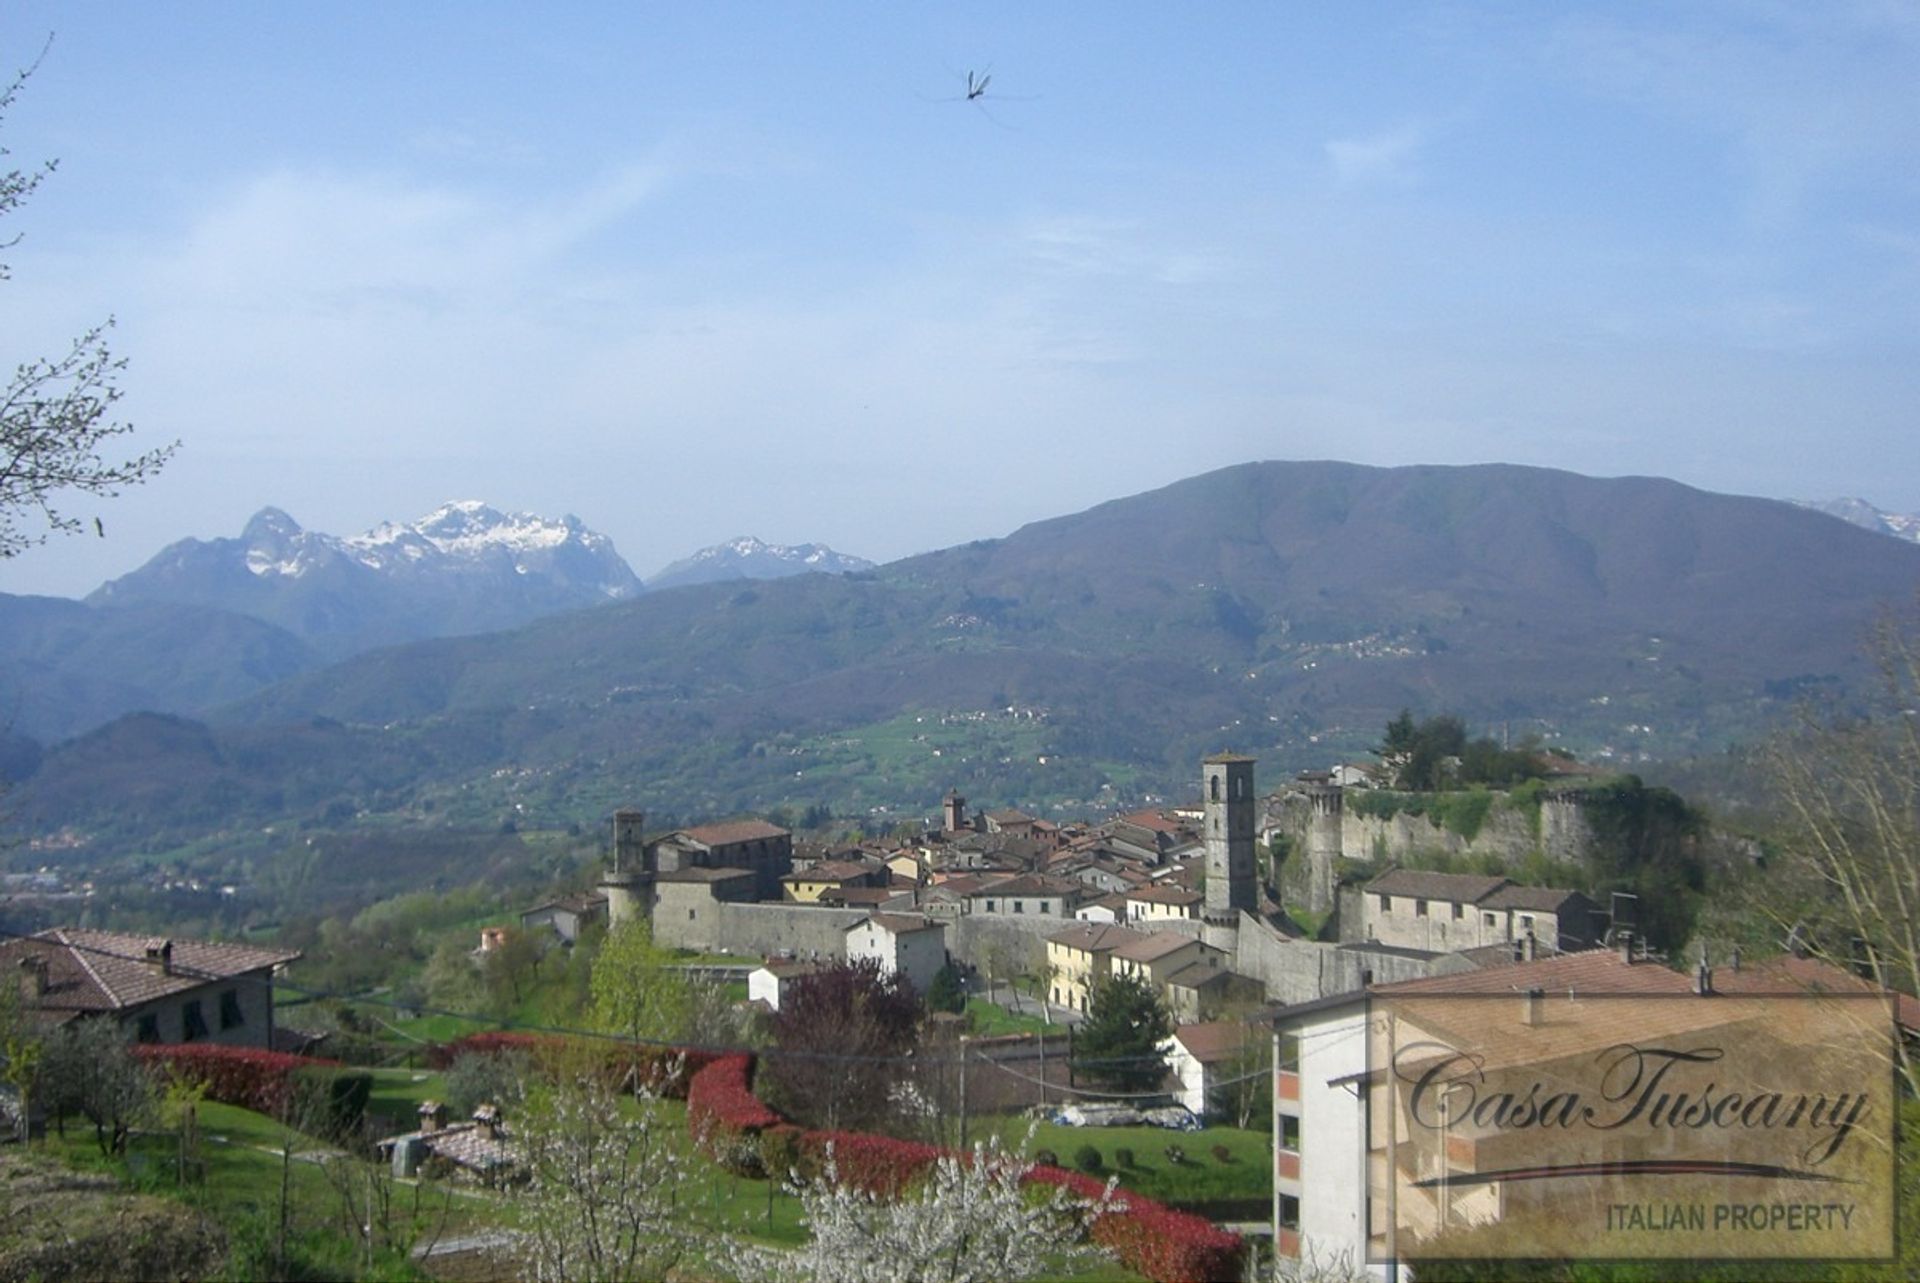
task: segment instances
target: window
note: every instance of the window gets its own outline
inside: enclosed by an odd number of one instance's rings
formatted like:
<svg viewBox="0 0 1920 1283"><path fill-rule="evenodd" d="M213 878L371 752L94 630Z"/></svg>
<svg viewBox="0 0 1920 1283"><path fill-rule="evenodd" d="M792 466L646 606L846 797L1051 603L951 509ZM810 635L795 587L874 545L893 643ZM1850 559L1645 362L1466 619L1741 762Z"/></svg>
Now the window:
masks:
<svg viewBox="0 0 1920 1283"><path fill-rule="evenodd" d="M138 1018L136 1033L136 1041L143 1043L159 1043L160 1037L157 1013L145 1013Z"/></svg>
<svg viewBox="0 0 1920 1283"><path fill-rule="evenodd" d="M1391 897L1386 894L1380 894L1377 896L1378 902L1378 908L1381 913L1389 913L1391 910Z"/></svg>
<svg viewBox="0 0 1920 1283"><path fill-rule="evenodd" d="M236 989L227 989L220 994L220 1028L226 1030L236 1028L244 1024L244 1016Z"/></svg>
<svg viewBox="0 0 1920 1283"><path fill-rule="evenodd" d="M696 919L696 910L690 907L687 912L688 920L691 921Z"/></svg>
<svg viewBox="0 0 1920 1283"><path fill-rule="evenodd" d="M1452 917L1456 920L1461 920L1464 916L1464 905L1456 902L1452 906Z"/></svg>
<svg viewBox="0 0 1920 1283"><path fill-rule="evenodd" d="M1484 914L1484 925L1489 928L1497 927L1497 915L1491 911Z"/></svg>
<svg viewBox="0 0 1920 1283"><path fill-rule="evenodd" d="M1424 917L1428 916L1428 901L1424 899L1416 899L1415 908L1415 915L1419 917Z"/></svg>
<svg viewBox="0 0 1920 1283"><path fill-rule="evenodd" d="M1279 1033L1278 1069L1284 1072L1297 1073L1299 1068L1300 1037L1296 1031L1287 1030Z"/></svg>
<svg viewBox="0 0 1920 1283"><path fill-rule="evenodd" d="M1279 1147L1283 1150L1298 1153L1300 1146L1300 1120L1298 1116L1282 1113L1278 1118L1280 1130Z"/></svg>
<svg viewBox="0 0 1920 1283"><path fill-rule="evenodd" d="M1209 780L1210 786L1211 800L1217 802L1221 799L1220 784L1219 777L1216 775Z"/></svg>
<svg viewBox="0 0 1920 1283"><path fill-rule="evenodd" d="M183 1041L191 1041L206 1037L209 1031L199 1000L189 1000L182 1007Z"/></svg>
<svg viewBox="0 0 1920 1283"><path fill-rule="evenodd" d="M1532 934L1534 930L1534 916L1526 913L1520 916L1520 924L1523 931L1527 934Z"/></svg>
<svg viewBox="0 0 1920 1283"><path fill-rule="evenodd" d="M1024 910L1024 901L1020 901L1016 900L1013 904L1013 912L1016 914L1023 914Z"/></svg>
<svg viewBox="0 0 1920 1283"><path fill-rule="evenodd" d="M995 907L996 903L994 899L986 899L986 911L990 913L997 911Z"/></svg>
<svg viewBox="0 0 1920 1283"><path fill-rule="evenodd" d="M1279 1198L1279 1221L1281 1228L1298 1231L1300 1225L1299 1208L1299 1198L1283 1194Z"/></svg>

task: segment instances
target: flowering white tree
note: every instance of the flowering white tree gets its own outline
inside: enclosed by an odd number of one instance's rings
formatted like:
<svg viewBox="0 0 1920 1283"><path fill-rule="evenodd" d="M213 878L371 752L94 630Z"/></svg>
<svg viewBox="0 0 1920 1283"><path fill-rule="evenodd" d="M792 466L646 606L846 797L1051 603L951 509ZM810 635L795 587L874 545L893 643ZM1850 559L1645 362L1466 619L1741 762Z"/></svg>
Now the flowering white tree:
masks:
<svg viewBox="0 0 1920 1283"><path fill-rule="evenodd" d="M676 1215L676 1195L687 1176L687 1158L674 1140L672 1124L659 1117L653 1097L638 1097L637 1108L623 1107L623 1098L591 1075L536 1096L515 1136L522 1148L530 1185L522 1199L525 1260L529 1275L539 1283L603 1283L664 1277L693 1243L683 1217Z"/></svg>
<svg viewBox="0 0 1920 1283"><path fill-rule="evenodd" d="M792 1283L984 1283L1040 1278L1079 1258L1098 1254L1085 1240L1086 1221L1095 1213L1123 1209L1113 1198L1112 1182L1098 1202L1089 1202L1054 1187L1027 1187L1022 1182L1034 1164L1020 1153L1008 1150L996 1139L975 1146L970 1156L943 1156L913 1193L892 1202L865 1193L840 1180L830 1152L824 1179L799 1186L804 1221L812 1234L809 1243L795 1252L736 1246L732 1261L739 1278Z"/></svg>

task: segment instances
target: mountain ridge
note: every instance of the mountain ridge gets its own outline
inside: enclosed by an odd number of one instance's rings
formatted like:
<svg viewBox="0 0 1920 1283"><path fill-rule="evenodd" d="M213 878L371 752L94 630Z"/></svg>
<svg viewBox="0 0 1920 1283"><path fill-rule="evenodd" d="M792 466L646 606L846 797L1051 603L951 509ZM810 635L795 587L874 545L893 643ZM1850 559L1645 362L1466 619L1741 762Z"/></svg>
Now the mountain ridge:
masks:
<svg viewBox="0 0 1920 1283"><path fill-rule="evenodd" d="M861 557L840 553L823 544L780 545L767 543L749 534L704 548L667 565L646 580L650 592L696 584L742 579L765 580L805 573L845 574L872 570L877 564Z"/></svg>

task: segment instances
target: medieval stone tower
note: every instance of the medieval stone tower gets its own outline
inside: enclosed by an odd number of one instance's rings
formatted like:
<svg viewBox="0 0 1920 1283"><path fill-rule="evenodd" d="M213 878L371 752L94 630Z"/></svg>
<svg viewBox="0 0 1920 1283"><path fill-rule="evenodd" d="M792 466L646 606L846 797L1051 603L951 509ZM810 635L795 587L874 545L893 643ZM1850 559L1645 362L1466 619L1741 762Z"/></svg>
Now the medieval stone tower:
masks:
<svg viewBox="0 0 1920 1283"><path fill-rule="evenodd" d="M1259 899L1254 851L1255 829L1254 758L1224 753L1206 758L1203 763L1203 786L1205 865L1205 912L1209 919L1237 920L1239 910L1258 911Z"/></svg>
<svg viewBox="0 0 1920 1283"><path fill-rule="evenodd" d="M1342 787L1318 773L1303 777L1310 810L1306 839L1307 910L1318 913L1328 912L1334 907L1337 862L1342 853L1344 816Z"/></svg>
<svg viewBox="0 0 1920 1283"><path fill-rule="evenodd" d="M652 911L654 869L650 867L644 843L644 811L624 808L615 812L613 819L613 856L611 868L599 884L607 897L609 925L613 926L636 918L649 919Z"/></svg>

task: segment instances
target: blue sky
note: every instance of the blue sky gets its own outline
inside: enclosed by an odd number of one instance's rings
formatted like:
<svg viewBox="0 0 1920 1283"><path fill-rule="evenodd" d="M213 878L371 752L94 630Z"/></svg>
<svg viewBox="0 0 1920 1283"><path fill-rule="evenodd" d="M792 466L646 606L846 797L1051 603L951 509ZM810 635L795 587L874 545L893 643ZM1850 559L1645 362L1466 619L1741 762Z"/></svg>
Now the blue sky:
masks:
<svg viewBox="0 0 1920 1283"><path fill-rule="evenodd" d="M0 62L23 66L52 32L54 45L0 131L14 164L58 156L61 168L6 228L13 279L0 285L0 359L49 354L85 325L113 313L136 441L185 443L160 479L111 503L75 502L109 533L53 542L0 566L0 590L80 595L180 537L230 535L267 503L316 528L349 534L459 497L580 518L609 534L642 576L696 547L745 532L886 559L983 536L1251 458L1339 458L1377 464L1503 461L1672 477L1714 490L1920 505L1920 7L1895 3L1397 6L925 5L46 4L17 0L0 11ZM964 102L965 75L992 70L984 100Z"/></svg>

